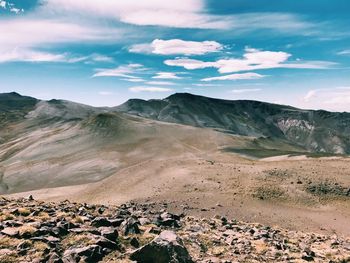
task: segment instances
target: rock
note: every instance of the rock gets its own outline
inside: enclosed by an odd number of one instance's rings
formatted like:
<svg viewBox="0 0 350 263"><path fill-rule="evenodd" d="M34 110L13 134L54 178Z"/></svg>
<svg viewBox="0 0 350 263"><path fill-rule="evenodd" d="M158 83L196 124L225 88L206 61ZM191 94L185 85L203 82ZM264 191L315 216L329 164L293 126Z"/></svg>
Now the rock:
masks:
<svg viewBox="0 0 350 263"><path fill-rule="evenodd" d="M94 242L95 244L101 246L99 247L105 248L112 249L112 250L117 248L118 247L117 243L110 240L104 237L101 236L97 238Z"/></svg>
<svg viewBox="0 0 350 263"><path fill-rule="evenodd" d="M130 240L130 244L135 248L139 248L140 244L138 239L135 237L134 237Z"/></svg>
<svg viewBox="0 0 350 263"><path fill-rule="evenodd" d="M123 234L123 235L136 234L140 234L139 223L136 219L132 218L129 218L123 222L121 226L121 230Z"/></svg>
<svg viewBox="0 0 350 263"><path fill-rule="evenodd" d="M52 236L46 236L48 237L44 237L44 240L48 242L49 243L55 243L60 242L60 239Z"/></svg>
<svg viewBox="0 0 350 263"><path fill-rule="evenodd" d="M139 263L152 263L150 262L159 263L188 263L193 262L188 252L184 246L182 240L172 231L165 230L156 238L150 243L142 247L135 251L131 254L130 259L138 262Z"/></svg>
<svg viewBox="0 0 350 263"><path fill-rule="evenodd" d="M97 230L101 236L102 236L112 241L116 241L116 240L118 237L118 232L115 228L109 227L101 227L97 229Z"/></svg>
<svg viewBox="0 0 350 263"><path fill-rule="evenodd" d="M4 228L1 232L1 233L10 237L17 237L19 234L19 230L16 228L11 227L8 227Z"/></svg>
<svg viewBox="0 0 350 263"><path fill-rule="evenodd" d="M47 263L61 263L63 262L57 253L53 252L49 254L48 257Z"/></svg>
<svg viewBox="0 0 350 263"><path fill-rule="evenodd" d="M97 245L92 245L81 248L71 249L65 251L62 259L63 263L81 262L96 262L100 261L103 257L104 255L101 247Z"/></svg>
<svg viewBox="0 0 350 263"><path fill-rule="evenodd" d="M112 226L112 224L107 218L103 217L96 217L96 218L92 220L91 225L95 227L107 227Z"/></svg>

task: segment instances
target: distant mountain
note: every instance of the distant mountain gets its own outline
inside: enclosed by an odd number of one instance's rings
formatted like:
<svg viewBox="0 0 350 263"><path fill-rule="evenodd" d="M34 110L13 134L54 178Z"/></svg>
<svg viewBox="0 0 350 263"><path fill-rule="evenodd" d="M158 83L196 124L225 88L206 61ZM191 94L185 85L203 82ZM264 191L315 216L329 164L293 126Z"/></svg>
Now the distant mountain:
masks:
<svg viewBox="0 0 350 263"><path fill-rule="evenodd" d="M185 155L191 156L199 152L218 151L221 146L232 145L237 139L222 133L180 125L164 123L117 112L107 108L98 108L63 100L56 100L44 101L29 97L22 96L16 93L0 94L0 194L26 191L45 188L83 184L99 181L114 174L124 168L151 160L162 159L169 159ZM240 139L240 145L245 142L249 143L250 139ZM216 139L206 140L211 137Z"/></svg>
<svg viewBox="0 0 350 263"><path fill-rule="evenodd" d="M304 110L286 106L256 101L244 100L231 101L211 98L184 93L178 93L161 100L148 100L132 99L121 105L114 108L114 110L161 121L184 124L199 127L204 127L217 129L221 131L240 135L260 137L285 139L293 144L303 147L308 151L317 152L324 152L342 154L346 154L350 153L350 113L345 113L329 112L321 110Z"/></svg>

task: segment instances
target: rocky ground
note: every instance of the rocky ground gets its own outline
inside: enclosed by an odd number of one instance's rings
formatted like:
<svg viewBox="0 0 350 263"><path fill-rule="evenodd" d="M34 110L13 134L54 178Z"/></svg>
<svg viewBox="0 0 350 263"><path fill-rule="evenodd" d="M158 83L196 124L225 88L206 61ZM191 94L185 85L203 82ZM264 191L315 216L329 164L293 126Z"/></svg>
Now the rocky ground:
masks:
<svg viewBox="0 0 350 263"><path fill-rule="evenodd" d="M350 238L293 231L256 224L240 222L234 219L217 216L211 219L198 218L187 216L183 214L174 214L167 212L168 205L164 203L148 203L144 204L130 203L119 206L109 206L74 203L67 201L56 203L46 203L29 198L23 199L16 199L0 198L0 262L131 262L225 262L350 262Z"/></svg>

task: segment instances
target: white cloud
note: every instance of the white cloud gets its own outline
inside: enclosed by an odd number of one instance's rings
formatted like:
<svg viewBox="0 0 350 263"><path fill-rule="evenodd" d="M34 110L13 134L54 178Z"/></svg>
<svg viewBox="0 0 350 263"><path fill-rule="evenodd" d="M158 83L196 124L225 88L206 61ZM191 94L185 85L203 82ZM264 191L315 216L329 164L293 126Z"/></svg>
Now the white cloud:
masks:
<svg viewBox="0 0 350 263"><path fill-rule="evenodd" d="M246 48L245 53L242 58L237 58L221 59L214 62L207 62L199 60L186 58L178 58L171 60L165 60L164 63L170 66L179 66L189 70L208 68L212 67L217 68L220 73L228 73L235 72L256 70L265 69L280 68L319 69L323 69L328 68L336 64L336 63L324 61L306 61L286 62L291 55L291 54L285 52L279 51L261 51L256 49Z"/></svg>
<svg viewBox="0 0 350 263"><path fill-rule="evenodd" d="M156 39L151 42L153 43L145 44L137 44L132 46L129 50L130 52L139 53L150 53L162 55L175 55L179 54L186 55L201 55L209 53L221 51L224 48L221 44L215 41L204 41L200 42L196 41L186 41L179 39L164 40Z"/></svg>
<svg viewBox="0 0 350 263"><path fill-rule="evenodd" d="M74 63L83 62L88 63L105 61L111 62L110 58L98 54L94 54L87 56L80 57L78 56L73 56L68 53L55 53L40 51L34 49L22 48L15 48L15 49L3 51L0 50L0 63L15 62L55 62Z"/></svg>
<svg viewBox="0 0 350 263"><path fill-rule="evenodd" d="M350 49L346 50L343 50L337 53L339 55L350 55Z"/></svg>
<svg viewBox="0 0 350 263"><path fill-rule="evenodd" d="M169 88L156 87L148 86L135 86L137 87L133 87L129 88L129 91L137 93L138 92L170 92L173 90Z"/></svg>
<svg viewBox="0 0 350 263"><path fill-rule="evenodd" d="M255 88L257 89L235 89L230 91L230 93L238 94L247 93L254 92L258 92L262 90L263 89L259 89Z"/></svg>
<svg viewBox="0 0 350 263"><path fill-rule="evenodd" d="M128 78L130 79L126 78L122 78L124 79L120 79L122 80L130 82L145 82L145 80L141 78Z"/></svg>
<svg viewBox="0 0 350 263"><path fill-rule="evenodd" d="M94 26L81 25L76 23L67 22L44 19L15 18L17 19L10 18L12 19L2 20L0 24L0 50L12 49L13 47L32 48L62 43L86 42L93 41L106 41L118 38L120 35L120 30L113 29Z"/></svg>
<svg viewBox="0 0 350 263"><path fill-rule="evenodd" d="M202 79L202 81L207 81L224 80L240 80L255 79L259 79L264 77L264 75L256 74L258 73L254 73L248 72L250 73L237 74L233 74L216 77L211 77Z"/></svg>
<svg viewBox="0 0 350 263"><path fill-rule="evenodd" d="M175 83L167 81L150 81L146 82L146 84L151 85L166 85L164 86L171 85L176 85Z"/></svg>
<svg viewBox="0 0 350 263"><path fill-rule="evenodd" d="M187 58L178 58L174 59L169 59L164 61L165 64L169 66L174 66L183 67L186 69L190 70L207 68L212 67L216 67L216 62L206 62L199 60Z"/></svg>
<svg viewBox="0 0 350 263"><path fill-rule="evenodd" d="M6 9L6 3L7 5L6 1L0 0L0 8Z"/></svg>
<svg viewBox="0 0 350 263"><path fill-rule="evenodd" d="M13 62L66 62L70 62L70 60L67 55L68 54L56 54L45 52L29 50L25 50L13 49L13 50L6 52L1 52L0 50L0 63Z"/></svg>
<svg viewBox="0 0 350 263"><path fill-rule="evenodd" d="M183 79L175 74L177 73L167 72L159 72L155 74L157 75L152 77L154 79Z"/></svg>
<svg viewBox="0 0 350 263"><path fill-rule="evenodd" d="M42 8L45 12L56 13L77 13L81 15L100 17L105 17L111 19L115 19L125 23L137 25L158 26L185 28L227 28L229 25L226 20L219 16L213 16L204 13L205 9L204 1L200 0L177 0L176 3L162 0L149 0L145 1L135 0L122 1L118 0L101 0L97 1L93 0L42 0Z"/></svg>
<svg viewBox="0 0 350 263"><path fill-rule="evenodd" d="M115 60L111 57L105 56L106 55L96 54L97 53L93 54L90 57L89 55L89 59L90 59L95 62L107 62L109 63L114 61Z"/></svg>
<svg viewBox="0 0 350 263"><path fill-rule="evenodd" d="M325 109L339 111L350 111L350 87L338 87L334 88L315 89L308 91L306 95L303 97L303 101L306 107L309 107L321 109Z"/></svg>
<svg viewBox="0 0 350 263"><path fill-rule="evenodd" d="M223 86L220 84L209 84L205 83L207 84L201 83L195 83L197 84L192 84L192 85L200 87L212 87Z"/></svg>
<svg viewBox="0 0 350 263"><path fill-rule="evenodd" d="M138 77L133 75L133 74L143 72L141 71L147 70L140 64L129 64L127 65L122 65L116 68L112 69L100 69L96 70L99 71L92 76L95 77L120 77L126 79L130 81L134 80L134 82L137 82L141 79Z"/></svg>

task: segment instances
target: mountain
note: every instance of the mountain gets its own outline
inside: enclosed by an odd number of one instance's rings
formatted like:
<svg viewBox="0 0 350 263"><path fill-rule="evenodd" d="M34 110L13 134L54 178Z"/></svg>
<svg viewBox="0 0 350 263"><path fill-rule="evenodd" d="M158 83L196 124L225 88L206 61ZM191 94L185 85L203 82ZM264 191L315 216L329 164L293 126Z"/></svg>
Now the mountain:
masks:
<svg viewBox="0 0 350 263"><path fill-rule="evenodd" d="M305 150L313 152L324 152L340 154L345 154L350 153L350 113L345 113L329 112L321 110L303 110L292 107L256 101L244 100L239 100L233 101L209 98L185 93L178 93L161 100L146 100L132 99L121 105L114 108L115 111L122 112L166 122L185 124L197 127L203 127L216 129L221 131L239 135L269 138L276 138L285 140L295 145L306 148Z"/></svg>
<svg viewBox="0 0 350 263"><path fill-rule="evenodd" d="M348 113L334 113L323 111L300 110L292 107L253 101L231 101L214 99L188 94L175 94L163 100L131 100L120 106L112 108L98 108L63 100L43 101L13 93L0 94L0 114L1 118L0 139L0 194L54 187L75 185L96 182L108 177L128 167L152 160L165 160L204 156L213 153L221 153L234 152L259 157L287 154L303 154L307 152L350 153L349 135L350 118Z"/></svg>
<svg viewBox="0 0 350 263"><path fill-rule="evenodd" d="M220 145L232 145L235 139L223 134L208 130L198 129L187 126L163 123L117 112L113 112L109 109L99 108L63 100L57 100L43 101L13 93L0 94L0 116L2 116L0 134L0 194L26 191L44 188L83 184L99 181L127 167L141 163L150 159L179 157L203 151L204 152L217 150ZM208 138L213 137L212 141L204 142Z"/></svg>

